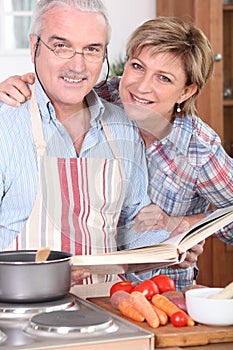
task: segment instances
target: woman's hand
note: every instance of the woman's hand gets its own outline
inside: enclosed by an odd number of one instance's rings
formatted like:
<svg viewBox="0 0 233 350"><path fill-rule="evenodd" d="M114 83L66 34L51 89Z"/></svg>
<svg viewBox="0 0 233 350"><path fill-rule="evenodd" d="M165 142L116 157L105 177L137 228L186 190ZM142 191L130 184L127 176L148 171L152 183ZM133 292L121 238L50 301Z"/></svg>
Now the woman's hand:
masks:
<svg viewBox="0 0 233 350"><path fill-rule="evenodd" d="M160 207L154 204L151 204L143 208L142 208L133 221L135 222L134 227L135 231L157 230L165 230L172 233L171 237L172 236L185 231L189 229L190 225L188 221L186 221L186 217L181 216L175 217L171 217L164 212Z"/></svg>
<svg viewBox="0 0 233 350"><path fill-rule="evenodd" d="M170 237L172 237L187 230L201 220L206 217L205 213L188 216L183 216L171 217L164 212L160 207L154 204L149 205L149 206L142 208L138 214L135 218L134 228L136 231L157 230L165 230L171 233ZM172 268L187 268L193 265L197 260L199 256L203 253L205 241L204 240L194 246L186 252L186 256L184 261L178 265L173 265Z"/></svg>
<svg viewBox="0 0 233 350"><path fill-rule="evenodd" d="M170 226L168 230L169 217L160 207L154 204L151 204L141 209L137 215L134 219L134 228L135 230L140 232L141 231L160 229L164 229L170 232L171 232Z"/></svg>
<svg viewBox="0 0 233 350"><path fill-rule="evenodd" d="M187 230L202 219L205 218L205 214L199 214L188 216L179 216L173 217L168 215L158 206L154 204L151 204L143 208L142 208L135 218L134 221L134 229L137 231L158 230L165 230L171 233L171 237L183 232Z"/></svg>
<svg viewBox="0 0 233 350"><path fill-rule="evenodd" d="M12 76L8 78L1 83L0 84L0 101L5 103L14 107L17 107L22 103L29 99L31 95L31 92L26 83L33 84L35 80L35 76L34 73L27 73L27 74L20 76L18 75Z"/></svg>

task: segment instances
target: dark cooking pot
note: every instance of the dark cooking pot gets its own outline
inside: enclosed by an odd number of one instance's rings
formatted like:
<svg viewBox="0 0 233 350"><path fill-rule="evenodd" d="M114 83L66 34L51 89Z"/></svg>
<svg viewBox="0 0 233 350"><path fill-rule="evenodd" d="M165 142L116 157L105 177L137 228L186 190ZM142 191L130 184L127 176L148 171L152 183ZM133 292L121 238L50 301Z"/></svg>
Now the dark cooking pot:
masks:
<svg viewBox="0 0 233 350"><path fill-rule="evenodd" d="M41 262L35 262L36 250L22 250L20 251L8 251L0 252L0 301L13 303L22 302L41 302L53 300L61 298L69 292L71 284L71 266L70 259L72 254L64 252L55 251L51 251L47 261Z"/></svg>

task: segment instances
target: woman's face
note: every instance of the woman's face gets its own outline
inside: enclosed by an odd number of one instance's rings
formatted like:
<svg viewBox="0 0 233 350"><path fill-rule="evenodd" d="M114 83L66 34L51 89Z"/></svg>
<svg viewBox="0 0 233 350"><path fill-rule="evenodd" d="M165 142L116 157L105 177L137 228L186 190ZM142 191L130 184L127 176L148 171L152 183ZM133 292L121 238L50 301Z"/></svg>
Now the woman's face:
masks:
<svg viewBox="0 0 233 350"><path fill-rule="evenodd" d="M156 53L152 55L152 47L145 47L137 57L132 57L127 61L120 85L120 95L126 111L130 118L137 120L145 120L151 117L152 114L156 114L167 120L171 120L175 103L181 103L193 94L196 90L195 86L186 86L187 79L181 58L177 58L171 53ZM141 112L139 113L135 112L136 108ZM146 113L141 113L143 110Z"/></svg>

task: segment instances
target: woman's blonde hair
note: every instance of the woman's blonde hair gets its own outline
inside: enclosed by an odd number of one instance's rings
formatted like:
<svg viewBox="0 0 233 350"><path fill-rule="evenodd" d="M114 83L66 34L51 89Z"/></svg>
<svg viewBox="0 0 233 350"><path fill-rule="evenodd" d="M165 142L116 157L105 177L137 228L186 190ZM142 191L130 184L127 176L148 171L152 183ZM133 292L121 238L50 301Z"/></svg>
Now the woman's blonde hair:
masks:
<svg viewBox="0 0 233 350"><path fill-rule="evenodd" d="M177 57L180 57L183 63L187 78L186 85L196 84L197 88L196 93L182 104L182 111L183 115L193 114L196 113L195 101L197 97L207 81L213 73L214 60L214 56L212 48L207 38L203 32L193 24L184 22L178 18L170 17L157 17L157 18L147 21L136 29L131 35L128 41L126 49L127 59L138 56L142 50L146 47L152 48L152 53L165 52L171 53ZM174 106L174 111L175 113L176 106Z"/></svg>

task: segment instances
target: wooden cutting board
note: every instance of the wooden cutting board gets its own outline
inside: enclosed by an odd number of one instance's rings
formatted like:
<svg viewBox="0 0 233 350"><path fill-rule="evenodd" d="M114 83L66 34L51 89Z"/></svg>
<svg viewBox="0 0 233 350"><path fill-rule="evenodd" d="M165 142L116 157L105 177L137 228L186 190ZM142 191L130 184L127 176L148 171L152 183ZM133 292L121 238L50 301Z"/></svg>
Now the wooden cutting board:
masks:
<svg viewBox="0 0 233 350"><path fill-rule="evenodd" d="M129 319L123 316L118 310L114 309L110 303L110 297L101 297L99 298L93 298L87 299L92 303L124 319L129 321L142 328L152 333L154 333L155 337L155 348L160 347L184 346L199 345L205 345L211 343L216 343L233 342L233 326L209 326L198 324L193 327L180 327L182 328L175 327L170 323L165 326L161 326L156 329L151 328L146 322L141 323Z"/></svg>

